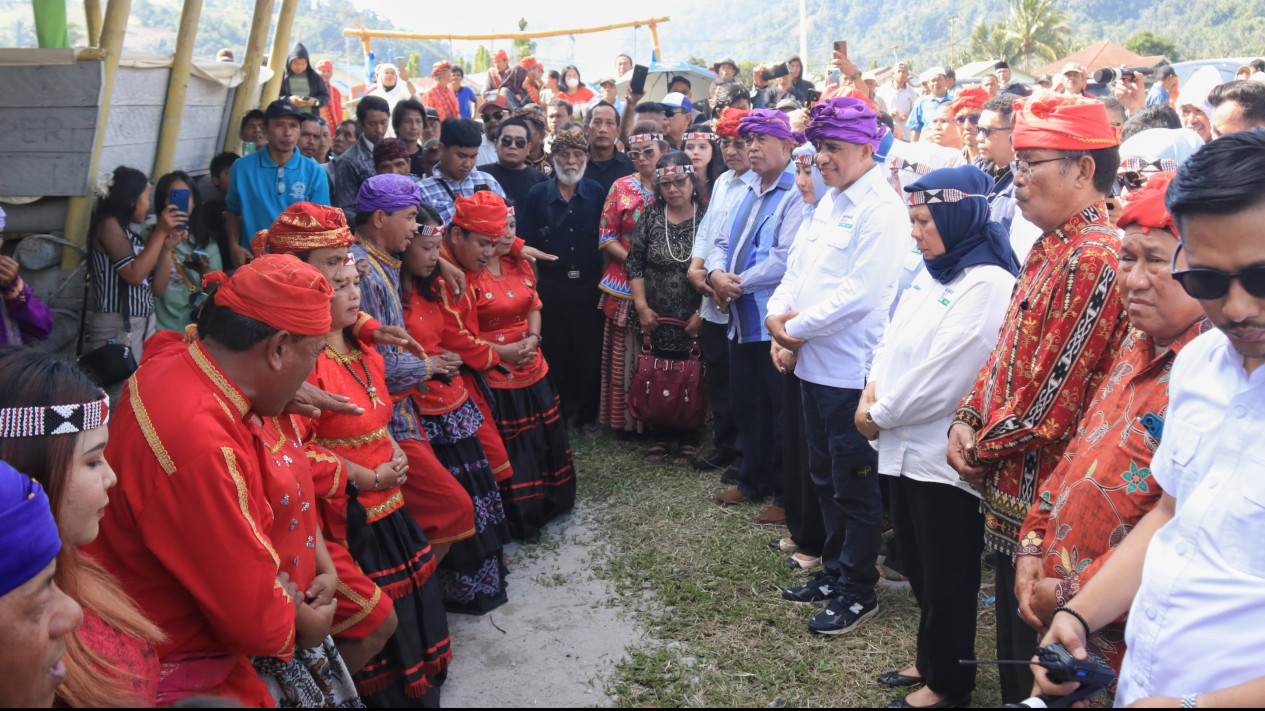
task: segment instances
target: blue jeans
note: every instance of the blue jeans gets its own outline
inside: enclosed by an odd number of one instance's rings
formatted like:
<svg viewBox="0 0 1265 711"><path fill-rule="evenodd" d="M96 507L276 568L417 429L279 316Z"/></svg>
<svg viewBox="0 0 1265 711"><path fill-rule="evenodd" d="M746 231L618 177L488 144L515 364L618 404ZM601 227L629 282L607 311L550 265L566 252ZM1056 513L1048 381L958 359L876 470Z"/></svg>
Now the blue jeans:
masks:
<svg viewBox="0 0 1265 711"><path fill-rule="evenodd" d="M874 587L878 579L876 564L881 541L882 501L877 472L877 453L855 427L854 418L861 394L860 390L836 388L803 381L803 412L810 478L817 491L826 533L822 554L824 571L835 579L840 593L856 601L869 602L875 599Z"/></svg>
<svg viewBox="0 0 1265 711"><path fill-rule="evenodd" d="M731 406L737 426L737 432L743 455L742 463L736 476L739 490L748 497L760 498L781 495L781 452L784 376L774 367L770 355L770 341L739 343L729 340Z"/></svg>

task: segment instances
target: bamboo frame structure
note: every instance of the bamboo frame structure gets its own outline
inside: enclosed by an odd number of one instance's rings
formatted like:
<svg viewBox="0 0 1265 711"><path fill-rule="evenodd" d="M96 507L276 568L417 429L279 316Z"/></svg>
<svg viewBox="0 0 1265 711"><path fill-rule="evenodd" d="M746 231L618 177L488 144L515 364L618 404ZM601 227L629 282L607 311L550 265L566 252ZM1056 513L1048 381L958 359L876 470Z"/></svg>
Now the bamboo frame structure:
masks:
<svg viewBox="0 0 1265 711"><path fill-rule="evenodd" d="M184 0L183 7L164 108L163 119L152 175L156 178L169 172L173 169L185 105L198 23L202 7L202 0Z"/></svg>
<svg viewBox="0 0 1265 711"><path fill-rule="evenodd" d="M655 55L661 63L662 61L656 25L670 21L670 17L665 16L641 21L633 21L596 27L536 32L528 32L493 34L477 34L471 35L455 34L415 33L375 30L369 30L362 28L344 28L342 35L359 37L367 48L370 39L377 38L420 40L472 40L477 41L506 39L510 40L547 38L608 31L618 29L649 26L654 44Z"/></svg>

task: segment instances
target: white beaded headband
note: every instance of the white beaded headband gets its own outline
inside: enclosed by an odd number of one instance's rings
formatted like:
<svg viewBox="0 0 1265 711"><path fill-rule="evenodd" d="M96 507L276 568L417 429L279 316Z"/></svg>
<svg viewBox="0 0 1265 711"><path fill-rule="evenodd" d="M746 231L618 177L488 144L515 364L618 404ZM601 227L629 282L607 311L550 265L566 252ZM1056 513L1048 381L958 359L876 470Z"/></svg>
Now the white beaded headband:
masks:
<svg viewBox="0 0 1265 711"><path fill-rule="evenodd" d="M969 194L953 188L945 188L910 192L908 199L908 205L955 203L968 198L981 198L988 199L986 195Z"/></svg>
<svg viewBox="0 0 1265 711"><path fill-rule="evenodd" d="M660 133L646 133L644 134L637 134L633 135L628 138L628 142L629 146L637 144L654 141L664 141L664 135Z"/></svg>
<svg viewBox="0 0 1265 711"><path fill-rule="evenodd" d="M682 165L671 165L656 169L657 176L661 178L666 176L677 175L686 175L693 174L695 171L692 164L684 164Z"/></svg>
<svg viewBox="0 0 1265 711"><path fill-rule="evenodd" d="M0 437L9 438L69 434L82 432L106 425L109 420L109 396L103 393L101 399L86 403L59 405L0 408Z"/></svg>

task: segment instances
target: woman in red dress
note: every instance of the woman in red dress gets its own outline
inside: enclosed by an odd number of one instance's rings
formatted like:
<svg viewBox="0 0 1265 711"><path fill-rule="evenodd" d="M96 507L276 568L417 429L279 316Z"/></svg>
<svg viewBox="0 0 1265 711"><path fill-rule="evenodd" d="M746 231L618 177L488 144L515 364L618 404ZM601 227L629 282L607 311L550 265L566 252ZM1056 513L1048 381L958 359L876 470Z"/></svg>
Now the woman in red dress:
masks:
<svg viewBox="0 0 1265 711"><path fill-rule="evenodd" d="M475 505L475 536L455 543L439 569L445 604L450 611L477 614L488 612L507 601L503 547L510 539L502 497L478 432L487 422L477 403L466 387L467 378L454 377L429 380L427 392L412 394L432 449L441 464L465 487ZM441 362L448 362L442 354L457 347L451 342L458 328L453 321L453 315L444 310L440 291L450 289L437 270L442 238L442 219L425 205L418 211L419 234L413 238L405 254L401 278L405 323L408 332L430 354L438 355Z"/></svg>
<svg viewBox="0 0 1265 711"><path fill-rule="evenodd" d="M110 574L78 549L97 538L100 515L118 478L103 457L108 436L105 394L74 366L46 354L19 347L3 347L0 356L0 422L12 423L17 408L47 408L53 406L77 406L83 417L77 426L69 416L56 435L46 430L44 416L26 421L39 425L39 430L0 429L0 458L38 481L49 495L63 545L57 559L56 584L83 607L82 626L66 637L66 681L57 690L57 705L80 707L155 706L158 691L159 663L155 645L164 635L145 617Z"/></svg>
<svg viewBox="0 0 1265 711"><path fill-rule="evenodd" d="M499 349L526 348L536 353L535 357L515 366L502 358L507 370L485 370L484 377L491 390L491 406L496 415L496 423L509 454L513 475L500 484L507 517L515 537L530 542L538 541L541 528L556 517L572 510L577 492L566 421L560 415L559 399L548 375L548 365L540 352L541 302L537 294L536 277L529 262L508 254L516 236L514 213L511 207L505 236L497 242L493 258L475 280L476 304L480 337Z"/></svg>
<svg viewBox="0 0 1265 711"><path fill-rule="evenodd" d="M375 348L362 347L351 331L359 316L359 273L349 264L335 277L331 330L309 381L321 389L347 397L365 411L360 416L325 413L311 421L308 457L320 457L323 449L338 455L346 465L344 483L335 476L317 482L316 490L326 497L320 507L326 536L346 543L371 582L369 588L353 579L339 578L339 619L331 632L335 637L362 640L385 626L395 630L383 648L369 659L354 659L362 665L353 678L369 706L439 706L439 691L451 658L447 622L435 576L436 560L424 533L404 508L403 484L407 481L408 459L387 431L393 408L385 387L385 363ZM366 540L357 541L358 514L363 514L367 530ZM351 488L353 484L358 504L348 507L349 497L337 494Z"/></svg>

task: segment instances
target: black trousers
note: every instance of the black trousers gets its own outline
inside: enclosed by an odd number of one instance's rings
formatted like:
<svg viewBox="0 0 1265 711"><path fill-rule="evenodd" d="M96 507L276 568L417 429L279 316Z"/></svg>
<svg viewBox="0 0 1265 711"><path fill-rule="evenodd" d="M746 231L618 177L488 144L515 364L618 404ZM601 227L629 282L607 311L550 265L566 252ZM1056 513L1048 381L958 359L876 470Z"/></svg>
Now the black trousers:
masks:
<svg viewBox="0 0 1265 711"><path fill-rule="evenodd" d="M996 613L996 635L997 659L1029 660L1035 652L1038 642L1038 634L1020 617L1017 598L1014 592L1016 573L1011 556L993 552L989 557L996 569L995 581ZM998 667L1000 674L1002 702L1013 703L1029 698L1033 689L1034 678L1028 665L1003 665Z"/></svg>
<svg viewBox="0 0 1265 711"><path fill-rule="evenodd" d="M799 552L807 556L819 557L822 553L826 534L817 492L809 472L807 439L804 430L802 417L796 416L803 411L801 381L793 373L785 375L784 401L784 435L782 445L783 498L790 538L798 545Z"/></svg>
<svg viewBox="0 0 1265 711"><path fill-rule="evenodd" d="M953 699L974 691L977 666L960 664L959 660L974 659L984 522L977 498L953 485L918 481L905 477L883 476L888 485L895 536L904 557L904 569L920 607L916 668L928 687L935 692Z"/></svg>
<svg viewBox="0 0 1265 711"><path fill-rule="evenodd" d="M748 497L761 498L780 495L781 486L781 459L780 442L783 424L783 376L773 365L770 355L771 341L740 343L730 340L729 344L730 362L730 394L733 411L736 415L739 436L743 451L743 459L737 477L739 490Z"/></svg>
<svg viewBox="0 0 1265 711"><path fill-rule="evenodd" d="M573 279L550 275L541 277L538 290L542 303L542 348L566 418L578 425L596 424L600 392L600 367L605 316L597 308L600 292L592 279Z"/></svg>
<svg viewBox="0 0 1265 711"><path fill-rule="evenodd" d="M706 378L710 407L713 415L714 449L738 450L738 429L731 403L730 388L729 347L726 324L717 324L703 319L700 331L700 342L702 357L706 367Z"/></svg>

